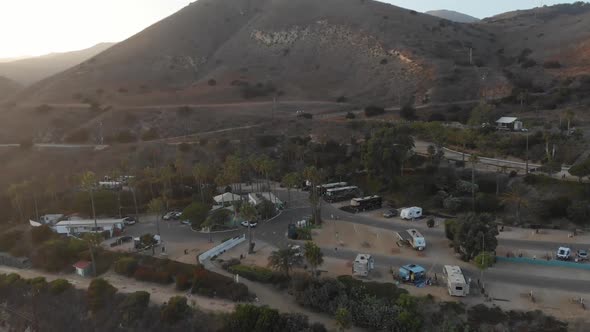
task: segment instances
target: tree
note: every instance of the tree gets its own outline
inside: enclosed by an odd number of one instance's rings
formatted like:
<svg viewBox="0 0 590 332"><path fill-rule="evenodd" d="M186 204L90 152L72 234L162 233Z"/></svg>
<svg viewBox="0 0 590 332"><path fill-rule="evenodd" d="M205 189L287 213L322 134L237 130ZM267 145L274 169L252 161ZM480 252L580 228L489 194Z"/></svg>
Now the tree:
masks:
<svg viewBox="0 0 590 332"><path fill-rule="evenodd" d="M89 171L81 175L80 183L83 190L88 192L91 202L92 214L95 224L95 229L98 229L97 222L95 206L94 193L96 187L97 181L95 173Z"/></svg>
<svg viewBox="0 0 590 332"><path fill-rule="evenodd" d="M567 109L566 111L565 109L564 115L567 121L567 136L571 135L570 134L570 127L571 123L575 116L575 114L571 109Z"/></svg>
<svg viewBox="0 0 590 332"><path fill-rule="evenodd" d="M199 228L205 221L208 215L209 207L203 203L197 202L193 202L183 210L181 218L185 220L190 220L192 228Z"/></svg>
<svg viewBox="0 0 590 332"><path fill-rule="evenodd" d="M579 201L573 201L567 209L567 215L570 220L577 224L582 225L587 223L590 218L590 205L587 201L583 201L577 200Z"/></svg>
<svg viewBox="0 0 590 332"><path fill-rule="evenodd" d="M300 185L303 181L299 172L293 172L287 174L283 177L282 182L287 188L288 192L288 201L291 202L291 198L290 191Z"/></svg>
<svg viewBox="0 0 590 332"><path fill-rule="evenodd" d="M323 264L323 254L318 246L314 242L308 241L304 247L304 256L308 263L312 269L312 273L315 277L316 273L317 267Z"/></svg>
<svg viewBox="0 0 590 332"><path fill-rule="evenodd" d="M578 163L577 163L570 168L568 172L572 175L577 176L580 183L582 179L583 178L589 176L590 176L590 158Z"/></svg>
<svg viewBox="0 0 590 332"><path fill-rule="evenodd" d="M107 281L101 278L98 278L91 281L87 291L88 303L91 310L95 312L106 306L108 302L112 299L117 290L118 289L113 286Z"/></svg>
<svg viewBox="0 0 590 332"><path fill-rule="evenodd" d="M521 216L521 207L528 207L528 203L527 196L528 192L527 188L523 185L518 184L511 187L512 188L502 196L501 201L504 204L510 204L516 206L516 215L518 223L522 223Z"/></svg>
<svg viewBox="0 0 590 332"><path fill-rule="evenodd" d="M494 109L492 105L482 102L472 110L470 117L467 123L470 126L475 127L479 127L483 124L489 122L491 114Z"/></svg>
<svg viewBox="0 0 590 332"><path fill-rule="evenodd" d="M302 262L302 258L299 254L298 256L296 251L290 248L284 248L277 251L273 251L269 257L269 266L274 269L278 270L284 273L288 277L292 266Z"/></svg>
<svg viewBox="0 0 590 332"><path fill-rule="evenodd" d="M95 254L96 250L100 247L100 243L103 241L103 237L100 233L94 232L96 233L85 233L82 237L82 238L86 243L88 247L91 258L92 268L92 275L95 276L97 275L96 263Z"/></svg>
<svg viewBox="0 0 590 332"><path fill-rule="evenodd" d="M212 177L212 170L209 165L202 162L199 162L194 166L193 171L193 176L198 185L202 203L205 203L204 189L205 183L209 183Z"/></svg>
<svg viewBox="0 0 590 332"><path fill-rule="evenodd" d="M126 296L124 301L119 305L119 309L121 313L122 325L128 327L133 324L141 318L146 310L149 306L150 300L150 293L143 291L137 291Z"/></svg>
<svg viewBox="0 0 590 332"><path fill-rule="evenodd" d="M148 204L148 213L156 215L157 236L158 235L160 235L160 221L163 217L165 213L165 206L164 202L162 198L153 198Z"/></svg>
<svg viewBox="0 0 590 332"><path fill-rule="evenodd" d="M320 172L314 166L310 166L305 168L303 172L303 176L306 180L311 182L311 186L309 199L312 207L312 218L314 223L319 225L322 222L321 217L321 199L320 194L317 188L320 184L322 176Z"/></svg>
<svg viewBox="0 0 590 332"><path fill-rule="evenodd" d="M240 208L239 213L241 218L247 221L248 221L249 246L249 254L252 254L254 246L252 240L252 227L249 225L256 220L258 216L256 208L252 204L248 203L244 203Z"/></svg>
<svg viewBox="0 0 590 332"><path fill-rule="evenodd" d="M416 117L416 110L411 106L413 105L404 105L400 111L400 115L403 119L408 120L414 120Z"/></svg>
<svg viewBox="0 0 590 332"><path fill-rule="evenodd" d="M25 221L25 216L24 209L26 193L28 185L24 182L11 184L7 190L7 194L10 199L11 205L18 211L21 221Z"/></svg>
<svg viewBox="0 0 590 332"><path fill-rule="evenodd" d="M486 251L494 251L498 243L497 239L498 231L492 217L487 214L477 214L471 213L461 217L456 220L452 231L454 238L454 249L459 252L464 260L471 260L481 252Z"/></svg>
<svg viewBox="0 0 590 332"><path fill-rule="evenodd" d="M362 159L365 166L371 176L379 176L391 181L401 172L402 165L407 155L414 147L414 140L404 128L398 127L386 127L380 129L374 133L371 137L365 144L363 148Z"/></svg>
<svg viewBox="0 0 590 332"><path fill-rule="evenodd" d="M341 307L336 310L335 314L335 318L338 328L340 331L344 331L350 329L352 325L352 317L348 309Z"/></svg>
<svg viewBox="0 0 590 332"><path fill-rule="evenodd" d="M476 201L476 197L475 195L476 191L475 172L475 168L477 163L479 163L479 158L477 155L473 154L469 156L469 162L471 162L472 166L472 194L472 211L475 212Z"/></svg>
<svg viewBox="0 0 590 332"><path fill-rule="evenodd" d="M173 296L162 306L161 311L161 320L166 323L172 325L185 318L189 314L191 310L187 303L187 298L183 296Z"/></svg>
<svg viewBox="0 0 590 332"><path fill-rule="evenodd" d="M397 319L401 331L416 332L421 331L422 323L421 315L418 311L418 304L415 298L408 294L405 293L400 295L395 304L400 308Z"/></svg>
<svg viewBox="0 0 590 332"><path fill-rule="evenodd" d="M484 270L492 266L495 260L495 256L493 252L486 251L478 254L474 259L475 264L476 264L479 269Z"/></svg>

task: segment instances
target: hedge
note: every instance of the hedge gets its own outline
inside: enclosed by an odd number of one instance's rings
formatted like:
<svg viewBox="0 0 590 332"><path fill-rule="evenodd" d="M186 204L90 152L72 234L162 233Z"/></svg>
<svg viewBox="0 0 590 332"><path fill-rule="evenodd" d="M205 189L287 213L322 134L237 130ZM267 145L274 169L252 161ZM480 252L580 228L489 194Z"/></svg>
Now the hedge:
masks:
<svg viewBox="0 0 590 332"><path fill-rule="evenodd" d="M228 299L235 301L242 301L251 300L252 296L249 292L247 287L240 283L235 283L233 279L214 272L209 271L201 266L195 268L193 276L193 284L191 292L201 295L212 297L218 297Z"/></svg>

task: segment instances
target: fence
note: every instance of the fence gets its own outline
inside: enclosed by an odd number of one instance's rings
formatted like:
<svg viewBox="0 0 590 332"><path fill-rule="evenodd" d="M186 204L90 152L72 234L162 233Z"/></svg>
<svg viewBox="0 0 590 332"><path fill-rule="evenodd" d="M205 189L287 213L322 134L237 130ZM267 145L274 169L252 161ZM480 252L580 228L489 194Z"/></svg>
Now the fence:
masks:
<svg viewBox="0 0 590 332"><path fill-rule="evenodd" d="M576 269L590 270L590 264L584 263L579 263L557 260L535 259L531 258L519 257L508 257L496 256L496 260L502 262L521 263L539 265L555 267L575 268Z"/></svg>
<svg viewBox="0 0 590 332"><path fill-rule="evenodd" d="M201 263L209 259L214 256L217 256L245 241L247 235L243 234L243 235L232 238L224 242L219 245L214 247L203 253L198 257Z"/></svg>

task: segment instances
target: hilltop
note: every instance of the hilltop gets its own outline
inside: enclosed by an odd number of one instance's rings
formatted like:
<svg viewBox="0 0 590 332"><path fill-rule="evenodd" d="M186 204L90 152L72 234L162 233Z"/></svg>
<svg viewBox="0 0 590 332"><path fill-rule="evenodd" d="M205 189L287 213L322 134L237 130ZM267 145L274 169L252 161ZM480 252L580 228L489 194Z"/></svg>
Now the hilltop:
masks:
<svg viewBox="0 0 590 332"><path fill-rule="evenodd" d="M0 76L5 76L23 85L29 85L68 69L89 59L114 45L113 43L101 43L83 50L61 53L54 53L41 56L22 59L11 61L4 61L0 62Z"/></svg>
<svg viewBox="0 0 590 332"><path fill-rule="evenodd" d="M480 19L469 15L454 11L448 10L431 10L424 13L441 18L460 23L472 23L479 22Z"/></svg>

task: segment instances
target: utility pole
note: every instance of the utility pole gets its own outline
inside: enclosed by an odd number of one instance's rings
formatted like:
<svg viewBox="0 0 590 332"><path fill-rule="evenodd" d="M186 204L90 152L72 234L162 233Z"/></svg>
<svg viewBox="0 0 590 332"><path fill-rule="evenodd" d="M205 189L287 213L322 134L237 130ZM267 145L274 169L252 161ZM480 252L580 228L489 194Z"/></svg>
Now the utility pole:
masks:
<svg viewBox="0 0 590 332"><path fill-rule="evenodd" d="M525 170L525 174L528 174L529 172L529 134L527 131L526 136L526 153Z"/></svg>
<svg viewBox="0 0 590 332"><path fill-rule="evenodd" d="M273 103L272 107L271 116L272 121L274 121L274 115L276 107L276 96L277 95L273 96Z"/></svg>
<svg viewBox="0 0 590 332"><path fill-rule="evenodd" d="M484 272L485 266L486 268L485 261L486 257L485 250L485 233L482 233L482 260L481 279L481 287L483 291L484 295L485 293Z"/></svg>
<svg viewBox="0 0 590 332"><path fill-rule="evenodd" d="M473 65L473 48L470 48L469 53L469 57L470 65Z"/></svg>
<svg viewBox="0 0 590 332"><path fill-rule="evenodd" d="M102 145L104 144L103 129L103 122L101 122L103 121L99 122L99 141L100 145Z"/></svg>

